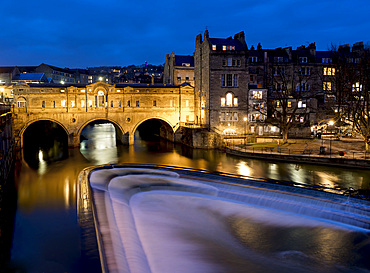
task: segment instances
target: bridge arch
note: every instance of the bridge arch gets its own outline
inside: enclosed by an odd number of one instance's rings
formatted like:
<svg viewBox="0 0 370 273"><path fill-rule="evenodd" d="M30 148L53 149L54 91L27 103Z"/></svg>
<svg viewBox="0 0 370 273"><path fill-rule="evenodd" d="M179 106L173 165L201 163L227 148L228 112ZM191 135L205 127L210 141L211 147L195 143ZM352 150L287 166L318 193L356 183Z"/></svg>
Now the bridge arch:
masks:
<svg viewBox="0 0 370 273"><path fill-rule="evenodd" d="M123 143L125 143L129 140L126 140L127 136L128 138L127 134L120 124L120 123L112 119L103 117L95 117L97 118L90 119L84 122L78 129L76 133L76 141L80 142L81 135L82 131L88 124L100 121L105 121L113 124L116 130L116 136L117 140ZM80 144L75 142L75 147L76 146L79 146L76 144Z"/></svg>
<svg viewBox="0 0 370 273"><path fill-rule="evenodd" d="M23 147L24 141L24 134L27 129L28 128L33 124L37 122L48 121L58 124L65 132L67 137L71 136L69 131L65 125L59 121L51 118L38 118L40 119L35 119L28 122L22 127L19 133L21 147Z"/></svg>
<svg viewBox="0 0 370 273"><path fill-rule="evenodd" d="M146 123L152 121L157 121L159 125L158 130L158 135L162 138L164 138L171 141L174 141L175 128L176 126L172 125L168 120L162 117L154 116L155 117L146 118L137 123L133 128L130 135L134 136L137 132L140 126L142 126Z"/></svg>

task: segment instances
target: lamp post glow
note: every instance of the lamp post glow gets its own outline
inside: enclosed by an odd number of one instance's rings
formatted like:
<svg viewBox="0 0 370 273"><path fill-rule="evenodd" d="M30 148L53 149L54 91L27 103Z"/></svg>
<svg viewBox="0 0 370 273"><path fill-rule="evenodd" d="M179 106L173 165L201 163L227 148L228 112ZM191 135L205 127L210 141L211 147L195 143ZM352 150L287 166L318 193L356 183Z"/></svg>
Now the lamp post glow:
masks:
<svg viewBox="0 0 370 273"><path fill-rule="evenodd" d="M245 118L243 119L245 123L245 133L244 144L246 145L247 130L247 119L248 121L247 117L243 117Z"/></svg>

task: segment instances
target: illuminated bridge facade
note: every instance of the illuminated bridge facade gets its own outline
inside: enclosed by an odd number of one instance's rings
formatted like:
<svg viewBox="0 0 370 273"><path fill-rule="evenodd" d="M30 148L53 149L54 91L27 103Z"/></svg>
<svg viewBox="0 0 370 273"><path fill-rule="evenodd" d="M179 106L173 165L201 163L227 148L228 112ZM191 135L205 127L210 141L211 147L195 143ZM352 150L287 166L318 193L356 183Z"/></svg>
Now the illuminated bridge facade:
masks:
<svg viewBox="0 0 370 273"><path fill-rule="evenodd" d="M15 137L20 140L21 145L23 145L23 135L28 126L39 121L53 121L62 127L68 136L68 145L72 147L79 146L81 132L88 124L99 121L109 121L115 126L118 140L125 144L133 144L135 132L140 124L148 120L155 119L160 121L160 136L173 141L176 130L183 124L196 124L194 96L194 88L187 83L179 86L160 84L162 85L142 84L117 84L113 85L101 82L90 84L73 84L69 85L55 84L18 84L13 86L14 98L13 116Z"/></svg>

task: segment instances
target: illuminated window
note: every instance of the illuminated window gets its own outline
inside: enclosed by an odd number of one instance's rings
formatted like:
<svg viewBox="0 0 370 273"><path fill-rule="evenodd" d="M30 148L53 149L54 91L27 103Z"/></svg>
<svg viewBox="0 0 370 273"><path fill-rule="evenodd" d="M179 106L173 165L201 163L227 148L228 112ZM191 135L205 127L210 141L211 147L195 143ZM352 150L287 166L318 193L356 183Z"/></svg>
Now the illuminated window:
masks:
<svg viewBox="0 0 370 273"><path fill-rule="evenodd" d="M71 102L71 107L75 107L75 101L73 99Z"/></svg>
<svg viewBox="0 0 370 273"><path fill-rule="evenodd" d="M276 107L279 108L280 106L280 101L277 101L276 103Z"/></svg>
<svg viewBox="0 0 370 273"><path fill-rule="evenodd" d="M216 45L212 45L212 50L216 50L217 49Z"/></svg>
<svg viewBox="0 0 370 273"><path fill-rule="evenodd" d="M98 102L98 106L100 107L104 107L104 93L103 91L99 91L98 94L97 100Z"/></svg>
<svg viewBox="0 0 370 273"><path fill-rule="evenodd" d="M238 98L234 98L233 106L236 107L238 106Z"/></svg>
<svg viewBox="0 0 370 273"><path fill-rule="evenodd" d="M354 83L356 84L352 84L352 91L358 91L356 92L362 91L362 85L358 82Z"/></svg>
<svg viewBox="0 0 370 273"><path fill-rule="evenodd" d="M81 100L81 107L85 107L85 100Z"/></svg>
<svg viewBox="0 0 370 273"><path fill-rule="evenodd" d="M262 99L263 95L262 96L262 91L253 91L252 96L253 99Z"/></svg>
<svg viewBox="0 0 370 273"><path fill-rule="evenodd" d="M226 106L231 107L233 103L233 97L232 93L228 93L227 95L226 93Z"/></svg>
<svg viewBox="0 0 370 273"><path fill-rule="evenodd" d="M329 91L333 89L332 88L331 82L323 82L323 90Z"/></svg>
<svg viewBox="0 0 370 273"><path fill-rule="evenodd" d="M226 45L223 45L222 48L223 51L226 51Z"/></svg>
<svg viewBox="0 0 370 273"><path fill-rule="evenodd" d="M189 108L189 100L186 100L185 104L187 108L188 106Z"/></svg>
<svg viewBox="0 0 370 273"><path fill-rule="evenodd" d="M291 109L292 105L291 100L290 102L289 100L287 105L289 109L290 107Z"/></svg>
<svg viewBox="0 0 370 273"><path fill-rule="evenodd" d="M335 75L335 68L329 67L324 67L323 70L323 74L326 75Z"/></svg>
<svg viewBox="0 0 370 273"><path fill-rule="evenodd" d="M174 107L174 100L170 100L170 107Z"/></svg>
<svg viewBox="0 0 370 273"><path fill-rule="evenodd" d="M221 107L225 107L226 100L225 97L222 97L221 100Z"/></svg>
<svg viewBox="0 0 370 273"><path fill-rule="evenodd" d="M88 100L88 106L91 107L92 107L92 103L93 105L92 100Z"/></svg>
<svg viewBox="0 0 370 273"><path fill-rule="evenodd" d="M62 107L66 107L66 100L61 100L61 105Z"/></svg>

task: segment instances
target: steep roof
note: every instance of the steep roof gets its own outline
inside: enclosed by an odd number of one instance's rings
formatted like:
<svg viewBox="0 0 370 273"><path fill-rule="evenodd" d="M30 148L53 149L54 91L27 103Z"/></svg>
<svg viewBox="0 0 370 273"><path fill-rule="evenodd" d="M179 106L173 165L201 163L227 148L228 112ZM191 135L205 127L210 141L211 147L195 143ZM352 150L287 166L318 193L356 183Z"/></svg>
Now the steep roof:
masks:
<svg viewBox="0 0 370 273"><path fill-rule="evenodd" d="M15 68L14 66L9 66L11 67L0 67L0 73L12 73Z"/></svg>
<svg viewBox="0 0 370 273"><path fill-rule="evenodd" d="M213 45L224 45L235 46L235 50L244 50L243 44L238 40L236 39L229 38L225 39L217 38L209 38L210 44Z"/></svg>
<svg viewBox="0 0 370 273"><path fill-rule="evenodd" d="M186 55L175 55L175 66L187 66L182 64L188 64L191 66L189 67L194 67L194 60L193 56L189 55L185 56Z"/></svg>

